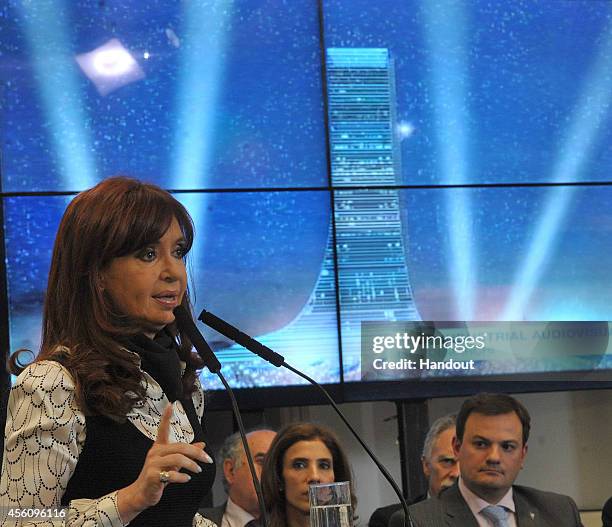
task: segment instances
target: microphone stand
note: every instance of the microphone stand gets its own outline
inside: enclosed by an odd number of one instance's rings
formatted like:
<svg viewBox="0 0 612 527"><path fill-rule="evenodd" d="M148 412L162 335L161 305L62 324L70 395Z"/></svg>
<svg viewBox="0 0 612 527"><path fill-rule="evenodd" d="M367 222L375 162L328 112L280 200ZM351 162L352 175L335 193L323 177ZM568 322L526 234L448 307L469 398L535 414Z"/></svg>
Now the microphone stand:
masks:
<svg viewBox="0 0 612 527"><path fill-rule="evenodd" d="M309 382L321 391L332 407L378 468L398 496L404 512L404 524L412 526L413 524L408 511L408 505L393 477L361 438L346 418L328 392L312 378L288 364L282 356L217 316L203 309L198 318L200 321L277 367L283 366Z"/></svg>
<svg viewBox="0 0 612 527"><path fill-rule="evenodd" d="M217 375L221 381L230 398L233 413L237 423L242 443L258 500L262 523L263 527L268 527L269 523L266 509L260 482L257 476L251 452L249 448L243 423L236 399L234 393L221 372L221 365L208 344L205 340L193 321L192 317L184 307L180 305L174 309L177 326L184 331L209 370L212 373Z"/></svg>

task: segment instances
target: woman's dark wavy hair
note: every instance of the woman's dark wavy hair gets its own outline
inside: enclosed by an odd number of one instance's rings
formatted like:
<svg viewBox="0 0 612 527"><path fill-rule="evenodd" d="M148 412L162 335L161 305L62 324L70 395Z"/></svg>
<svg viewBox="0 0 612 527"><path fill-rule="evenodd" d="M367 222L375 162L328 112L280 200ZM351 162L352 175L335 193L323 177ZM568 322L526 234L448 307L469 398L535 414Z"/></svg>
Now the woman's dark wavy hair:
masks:
<svg viewBox="0 0 612 527"><path fill-rule="evenodd" d="M77 195L68 206L61 221L55 240L44 306L41 350L35 361L54 360L64 365L75 379L77 403L86 414L98 414L122 420L135 404L145 399L145 388L141 384L142 374L133 357L121 344L125 338L142 331L134 321L116 312L110 297L101 287L101 274L114 258L131 254L160 240L175 217L186 241L186 250L191 249L194 233L193 222L185 208L164 189L126 177L119 176L106 179L94 187ZM194 353L188 338L172 324L167 328L179 340L179 358L187 364L182 383L185 395L193 393L197 370L203 366L200 357ZM19 364L17 351L9 360L9 369L16 374L25 369ZM181 304L190 312L189 298L186 291Z"/></svg>
<svg viewBox="0 0 612 527"><path fill-rule="evenodd" d="M353 512L355 515L357 500L354 490L352 471L347 457L334 433L329 429L321 425L303 422L298 422L287 426L278 432L265 457L261 478L262 491L267 512L269 516L269 527L287 527L286 502L284 490L283 465L285 453L291 446L300 441L310 441L321 440L331 452L334 472L334 478L336 482L346 481L350 483L351 500Z"/></svg>

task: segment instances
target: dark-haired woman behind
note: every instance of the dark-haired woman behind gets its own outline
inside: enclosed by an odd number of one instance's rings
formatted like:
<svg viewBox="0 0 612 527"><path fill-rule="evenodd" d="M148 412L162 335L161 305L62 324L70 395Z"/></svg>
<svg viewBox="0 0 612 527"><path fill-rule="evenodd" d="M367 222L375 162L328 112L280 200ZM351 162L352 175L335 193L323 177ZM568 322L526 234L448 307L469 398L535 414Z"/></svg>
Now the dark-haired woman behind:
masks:
<svg viewBox="0 0 612 527"><path fill-rule="evenodd" d="M310 484L339 482L347 480L350 484L353 515L356 509L356 500L351 469L347 458L334 433L326 427L310 423L294 423L281 430L274 440L266 456L261 478L264 499L270 522L269 527L309 527L310 516L308 488Z"/></svg>
<svg viewBox="0 0 612 527"><path fill-rule="evenodd" d="M215 469L204 443L202 424L205 398L196 373L202 365L186 337L175 327L173 309L180 304L189 309L185 257L193 242L193 223L184 207L164 190L129 178L113 177L76 196L66 209L56 236L45 301L41 350L35 362L20 372L9 399L0 491L0 525L126 526L203 526L208 522L195 513L201 500L213 483ZM16 374L20 371L15 357L10 365ZM18 518L24 514L39 518Z"/></svg>

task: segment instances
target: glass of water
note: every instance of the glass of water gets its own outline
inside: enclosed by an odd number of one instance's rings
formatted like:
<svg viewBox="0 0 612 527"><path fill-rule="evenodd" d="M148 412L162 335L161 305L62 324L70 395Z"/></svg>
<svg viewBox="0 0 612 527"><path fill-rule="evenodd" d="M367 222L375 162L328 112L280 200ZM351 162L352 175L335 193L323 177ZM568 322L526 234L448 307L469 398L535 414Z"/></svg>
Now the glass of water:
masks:
<svg viewBox="0 0 612 527"><path fill-rule="evenodd" d="M312 484L309 488L310 514L310 527L352 527L353 523L353 513L351 503L350 486L350 482L336 482L327 484Z"/></svg>

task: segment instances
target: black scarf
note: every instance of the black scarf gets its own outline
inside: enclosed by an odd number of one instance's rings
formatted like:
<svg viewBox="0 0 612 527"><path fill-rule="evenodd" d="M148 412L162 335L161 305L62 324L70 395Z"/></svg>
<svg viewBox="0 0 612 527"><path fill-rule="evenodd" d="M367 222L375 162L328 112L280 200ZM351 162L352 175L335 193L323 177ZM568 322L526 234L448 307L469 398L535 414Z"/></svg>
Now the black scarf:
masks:
<svg viewBox="0 0 612 527"><path fill-rule="evenodd" d="M142 334L131 336L127 343L127 348L131 351L135 352L141 357L141 369L146 372L158 382L168 399L172 402L183 398L183 390L180 360L178 354L178 346L174 339L167 330L162 330L152 339Z"/></svg>
<svg viewBox="0 0 612 527"><path fill-rule="evenodd" d="M197 416L191 395L184 396L183 390L180 359L178 353L178 345L172 335L165 328L152 339L142 334L134 335L128 339L126 346L129 350L137 353L141 359L141 369L153 377L160 386L170 402L181 401L194 432L194 441L204 441L204 433L202 425Z"/></svg>

